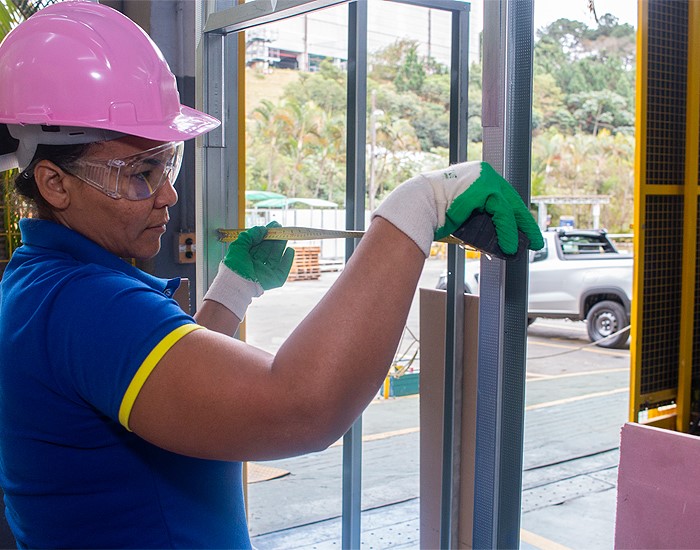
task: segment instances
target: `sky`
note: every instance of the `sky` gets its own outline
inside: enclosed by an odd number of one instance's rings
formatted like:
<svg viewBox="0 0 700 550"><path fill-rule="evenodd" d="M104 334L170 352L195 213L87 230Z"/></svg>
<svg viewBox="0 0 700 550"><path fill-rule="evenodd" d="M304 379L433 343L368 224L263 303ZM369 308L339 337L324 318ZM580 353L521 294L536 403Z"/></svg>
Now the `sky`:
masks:
<svg viewBox="0 0 700 550"><path fill-rule="evenodd" d="M429 17L424 7L388 2L374 2L369 4L369 51L377 51L396 41L400 37L407 36L424 45L421 55L430 55L445 65L449 65L451 48L451 18L450 13L434 9ZM304 51L304 36L308 41L309 51L325 56L343 58L347 53L347 7L341 5L313 13L306 19L294 18L262 27L250 33L260 34L281 44L281 48ZM534 0L534 28L538 30L561 18L581 21L593 29L597 26L588 8L589 0ZM637 0L594 0L596 11L599 16L610 13L622 23L627 23L636 27ZM478 60L480 49L480 33L483 27L483 3L496 0L465 0L470 2L470 30L469 59Z"/></svg>
<svg viewBox="0 0 700 550"><path fill-rule="evenodd" d="M534 21L535 29L539 29L560 18L582 21L590 27L596 27L594 18L588 9L588 0L534 0ZM620 22L630 24L637 28L637 0L595 0L595 9L598 16L609 13L617 17Z"/></svg>
<svg viewBox="0 0 700 550"><path fill-rule="evenodd" d="M595 29L597 25L593 16L588 9L588 0L534 0L534 27L535 31L547 26L558 19L563 18L582 22ZM596 14L600 17L608 12L617 17L620 23L627 23L637 28L637 6L638 0L594 0ZM465 0L471 2L470 22L470 59L478 59L480 48L479 34L483 27L483 4L495 0ZM449 56L449 47L446 42L445 49L445 56ZM449 37L449 27L445 26L445 36Z"/></svg>

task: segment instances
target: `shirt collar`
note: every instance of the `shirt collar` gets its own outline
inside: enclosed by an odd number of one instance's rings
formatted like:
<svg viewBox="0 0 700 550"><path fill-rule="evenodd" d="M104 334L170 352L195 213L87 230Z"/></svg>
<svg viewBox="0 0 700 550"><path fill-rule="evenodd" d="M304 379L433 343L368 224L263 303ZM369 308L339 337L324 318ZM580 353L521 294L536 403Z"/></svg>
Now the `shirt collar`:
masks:
<svg viewBox="0 0 700 550"><path fill-rule="evenodd" d="M50 249L65 253L81 262L96 264L120 272L137 279L150 287L163 293L167 296L172 297L180 284L180 278L166 279L153 276L131 265L79 233L67 227L48 220L23 218L19 223L23 243L30 246Z"/></svg>

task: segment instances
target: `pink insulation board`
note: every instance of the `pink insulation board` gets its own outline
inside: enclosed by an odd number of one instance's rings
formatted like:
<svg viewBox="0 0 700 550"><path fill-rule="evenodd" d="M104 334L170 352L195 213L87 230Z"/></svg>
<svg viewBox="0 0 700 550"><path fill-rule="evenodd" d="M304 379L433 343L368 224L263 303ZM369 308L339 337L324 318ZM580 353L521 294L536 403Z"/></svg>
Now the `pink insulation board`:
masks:
<svg viewBox="0 0 700 550"><path fill-rule="evenodd" d="M662 549L700 548L700 437L678 432L628 422L622 429L618 478L616 527L615 532L615 549Z"/></svg>

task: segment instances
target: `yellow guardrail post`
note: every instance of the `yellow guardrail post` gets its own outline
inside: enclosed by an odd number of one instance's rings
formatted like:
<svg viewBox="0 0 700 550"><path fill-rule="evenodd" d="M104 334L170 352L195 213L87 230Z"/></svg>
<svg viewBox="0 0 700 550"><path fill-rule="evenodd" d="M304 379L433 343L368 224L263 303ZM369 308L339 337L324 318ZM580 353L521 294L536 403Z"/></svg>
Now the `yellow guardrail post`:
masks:
<svg viewBox="0 0 700 550"><path fill-rule="evenodd" d="M690 423L694 328L696 302L695 301L697 241L698 185L698 161L700 122L700 28L700 3L696 1L688 1L688 52L687 75L685 155L683 229L683 247L681 277L681 298L680 343L678 373L678 386L676 431L688 432Z"/></svg>
<svg viewBox="0 0 700 550"><path fill-rule="evenodd" d="M630 383L629 420L637 423L641 399L641 341L640 337L642 318L643 283L645 227L645 204L646 192L643 188L646 180L645 167L643 160L646 156L646 120L647 68L648 1L638 0L638 25L636 46L637 50L635 135L636 139L634 171L635 182L634 189L634 223L633 230L635 234L633 245L634 256L633 287L633 296L631 308Z"/></svg>

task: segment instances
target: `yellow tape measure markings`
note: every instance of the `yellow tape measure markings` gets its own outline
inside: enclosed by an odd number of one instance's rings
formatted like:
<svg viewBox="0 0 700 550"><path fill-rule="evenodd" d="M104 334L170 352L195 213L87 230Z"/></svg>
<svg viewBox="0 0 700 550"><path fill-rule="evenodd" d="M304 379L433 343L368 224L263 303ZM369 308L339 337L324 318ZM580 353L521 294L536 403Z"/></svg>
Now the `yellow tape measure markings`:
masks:
<svg viewBox="0 0 700 550"><path fill-rule="evenodd" d="M288 227L269 228L264 240L312 240L342 238L362 238L364 231L334 230L303 227ZM237 239L240 234L247 229L241 228L236 229L218 229L219 237L219 242L231 242ZM450 236L438 241L453 244L459 244L464 245L463 241L454 237Z"/></svg>

